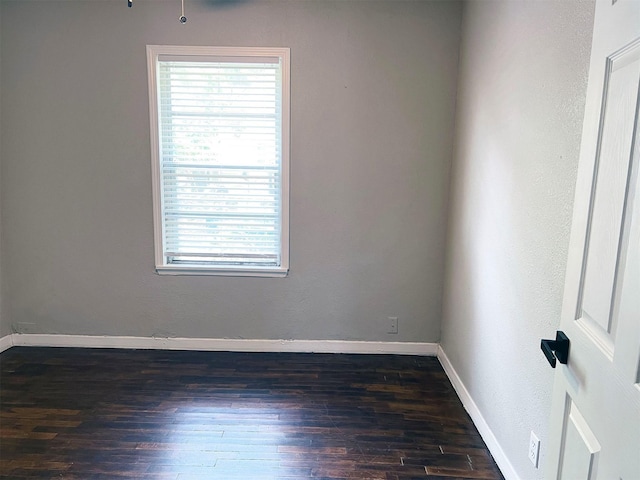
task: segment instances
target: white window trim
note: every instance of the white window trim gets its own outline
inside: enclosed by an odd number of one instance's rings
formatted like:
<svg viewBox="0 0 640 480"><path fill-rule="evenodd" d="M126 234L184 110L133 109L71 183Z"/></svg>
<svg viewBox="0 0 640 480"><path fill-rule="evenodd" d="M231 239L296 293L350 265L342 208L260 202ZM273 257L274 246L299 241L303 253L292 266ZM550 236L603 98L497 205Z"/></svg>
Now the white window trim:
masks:
<svg viewBox="0 0 640 480"><path fill-rule="evenodd" d="M156 273L163 275L208 275L258 277L286 277L289 269L289 174L290 130L290 49L283 47L226 47L146 45L149 89L150 136L151 144L155 262ZM203 56L218 57L280 57L282 61L282 138L281 193L282 197L281 246L281 265L277 267L262 267L252 266L224 267L189 265L172 265L166 263L163 250L163 217L160 167L158 86L157 88L158 66L158 58L165 55L192 56L198 58Z"/></svg>

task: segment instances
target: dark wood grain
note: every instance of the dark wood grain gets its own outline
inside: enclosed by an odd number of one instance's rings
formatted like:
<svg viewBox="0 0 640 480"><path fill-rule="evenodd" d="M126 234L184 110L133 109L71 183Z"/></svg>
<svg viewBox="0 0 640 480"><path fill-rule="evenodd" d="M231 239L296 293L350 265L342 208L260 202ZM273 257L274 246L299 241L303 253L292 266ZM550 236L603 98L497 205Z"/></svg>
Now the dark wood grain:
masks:
<svg viewBox="0 0 640 480"><path fill-rule="evenodd" d="M432 479L503 479L436 358L407 356L153 351L13 347L0 355L0 478L113 479L129 478L185 480L190 479L381 479L387 480Z"/></svg>

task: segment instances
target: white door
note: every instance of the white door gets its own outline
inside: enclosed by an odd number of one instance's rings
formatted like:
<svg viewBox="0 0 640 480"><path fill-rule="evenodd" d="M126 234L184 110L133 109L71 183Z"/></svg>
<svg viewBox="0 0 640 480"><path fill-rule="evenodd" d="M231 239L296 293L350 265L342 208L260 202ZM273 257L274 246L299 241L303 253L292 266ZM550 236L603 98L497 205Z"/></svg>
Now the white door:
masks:
<svg viewBox="0 0 640 480"><path fill-rule="evenodd" d="M640 157L640 0L597 0L588 88L562 315L560 327L571 341L567 365L558 363L555 373L549 443L546 459L546 478L569 480L640 480L640 184L639 179Z"/></svg>

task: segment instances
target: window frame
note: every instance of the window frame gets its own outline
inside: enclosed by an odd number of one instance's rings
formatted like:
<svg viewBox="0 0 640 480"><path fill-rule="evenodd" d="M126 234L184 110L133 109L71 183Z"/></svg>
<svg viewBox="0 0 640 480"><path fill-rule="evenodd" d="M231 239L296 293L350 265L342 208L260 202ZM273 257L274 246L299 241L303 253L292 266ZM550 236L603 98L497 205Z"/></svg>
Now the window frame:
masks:
<svg viewBox="0 0 640 480"><path fill-rule="evenodd" d="M290 49L286 47L234 47L147 45L147 65L148 77L153 203L155 267L157 273L163 275L208 275L231 276L273 277L286 277L289 269L289 178L290 144ZM164 56L193 57L194 61L204 60L208 57L218 60L228 57L232 64L232 59L241 57L268 58L278 57L281 61L282 87L281 150L280 235L280 266L239 265L229 266L206 264L169 264L164 254L164 222L163 189L161 173L159 105L160 97L158 89L159 59Z"/></svg>

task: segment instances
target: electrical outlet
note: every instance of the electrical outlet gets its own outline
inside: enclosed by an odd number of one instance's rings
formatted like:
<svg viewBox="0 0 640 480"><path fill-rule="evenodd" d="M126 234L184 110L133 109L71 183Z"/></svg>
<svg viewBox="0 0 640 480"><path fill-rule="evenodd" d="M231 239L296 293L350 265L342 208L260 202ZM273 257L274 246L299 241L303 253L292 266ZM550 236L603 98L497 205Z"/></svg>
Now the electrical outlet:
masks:
<svg viewBox="0 0 640 480"><path fill-rule="evenodd" d="M398 332L398 317L388 317L388 328L387 333L390 334L397 334Z"/></svg>
<svg viewBox="0 0 640 480"><path fill-rule="evenodd" d="M540 441L532 430L530 436L529 449L528 456L535 468L538 468L538 464L540 447Z"/></svg>

